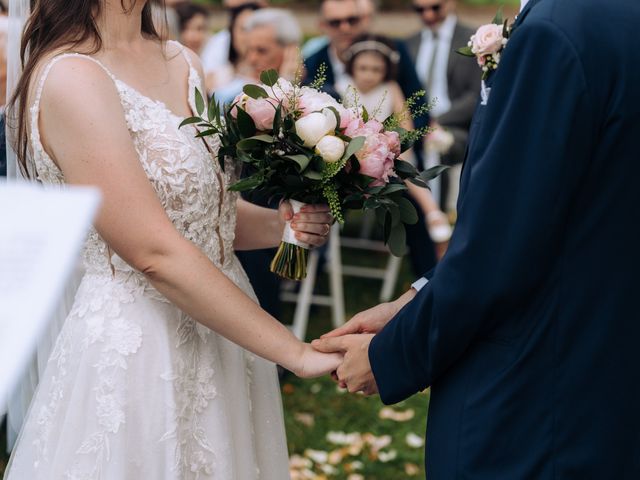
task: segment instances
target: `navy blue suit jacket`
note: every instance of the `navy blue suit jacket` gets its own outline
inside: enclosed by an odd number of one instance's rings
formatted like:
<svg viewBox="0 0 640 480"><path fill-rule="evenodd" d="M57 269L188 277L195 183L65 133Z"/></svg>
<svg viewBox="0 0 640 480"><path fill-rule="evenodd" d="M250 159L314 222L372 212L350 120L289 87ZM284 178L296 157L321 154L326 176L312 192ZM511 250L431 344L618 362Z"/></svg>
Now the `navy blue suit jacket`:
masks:
<svg viewBox="0 0 640 480"><path fill-rule="evenodd" d="M479 105L473 120L469 149L462 176L458 222L446 256L435 270L428 284L371 342L368 354L383 402L393 404L431 385L426 454L427 479L530 480L640 479L640 311L638 301L640 259L640 64L636 55L640 50L640 3L636 0L531 0L518 19L497 71L486 82L491 90L487 105Z"/></svg>

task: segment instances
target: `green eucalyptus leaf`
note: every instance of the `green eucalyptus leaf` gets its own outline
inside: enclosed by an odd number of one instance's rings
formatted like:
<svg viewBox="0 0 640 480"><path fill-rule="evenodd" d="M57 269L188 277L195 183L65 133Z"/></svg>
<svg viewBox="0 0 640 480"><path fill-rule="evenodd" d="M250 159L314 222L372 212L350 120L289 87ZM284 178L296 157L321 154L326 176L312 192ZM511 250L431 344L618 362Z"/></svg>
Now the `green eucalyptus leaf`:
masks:
<svg viewBox="0 0 640 480"><path fill-rule="evenodd" d="M424 171L420 172L419 177L422 180L426 183L435 178L448 169L449 167L445 165L438 165L428 169Z"/></svg>
<svg viewBox="0 0 640 480"><path fill-rule="evenodd" d="M239 107L236 107L237 115L237 125L240 133L242 137L246 138L251 137L255 135L256 131L255 123L251 117L246 111Z"/></svg>
<svg viewBox="0 0 640 480"><path fill-rule="evenodd" d="M365 123L369 121L369 113L365 107L363 105L362 108L362 119Z"/></svg>
<svg viewBox="0 0 640 480"><path fill-rule="evenodd" d="M182 127L190 124L194 124L202 121L203 120L199 117L188 117L180 123L179 128L183 128Z"/></svg>
<svg viewBox="0 0 640 480"><path fill-rule="evenodd" d="M418 216L416 210L414 206L408 199L404 198L400 198L397 202L400 211L401 221L406 224L416 224L418 221Z"/></svg>
<svg viewBox="0 0 640 480"><path fill-rule="evenodd" d="M196 136L196 138L200 138L213 135L219 133L217 129L209 129L198 133Z"/></svg>
<svg viewBox="0 0 640 480"><path fill-rule="evenodd" d="M472 50L471 47L467 46L463 47L462 47L456 50L456 52L464 56L471 57L475 57L475 55Z"/></svg>
<svg viewBox="0 0 640 480"><path fill-rule="evenodd" d="M400 257L405 255L407 250L406 243L406 231L404 226L402 223L390 229L390 233L387 239L387 243L391 252L395 256Z"/></svg>
<svg viewBox="0 0 640 480"><path fill-rule="evenodd" d="M263 71L260 75L260 81L266 85L270 87L273 87L277 82L279 78L278 72L274 69L270 69L270 70Z"/></svg>
<svg viewBox="0 0 640 480"><path fill-rule="evenodd" d="M416 177L418 173L415 167L410 163L406 161L397 159L394 163L394 169L398 175L405 174L412 177Z"/></svg>
<svg viewBox="0 0 640 480"><path fill-rule="evenodd" d="M386 195L402 191L406 191L407 189L406 185L403 183L390 183L384 187L382 193Z"/></svg>
<svg viewBox="0 0 640 480"><path fill-rule="evenodd" d="M195 100L196 108L198 115L202 116L205 110L205 102L202 94L198 88L196 88L195 91Z"/></svg>
<svg viewBox="0 0 640 480"><path fill-rule="evenodd" d="M242 192L252 190L258 187L262 184L264 179L261 175L254 175L243 179L235 183L229 187L230 191Z"/></svg>
<svg viewBox="0 0 640 480"><path fill-rule="evenodd" d="M305 170L309 164L311 160L308 156L301 154L297 154L299 155L290 155L283 157L290 160L296 163L298 167L298 171L301 172Z"/></svg>
<svg viewBox="0 0 640 480"><path fill-rule="evenodd" d="M265 89L257 85L250 84L243 86L243 93L250 97L254 99L268 98L268 94Z"/></svg>
<svg viewBox="0 0 640 480"><path fill-rule="evenodd" d="M353 155L361 149L364 145L366 138L361 136L362 137L356 137L351 140L348 145L342 158L342 161L349 159Z"/></svg>
<svg viewBox="0 0 640 480"><path fill-rule="evenodd" d="M323 178L321 173L313 170L308 170L303 173L303 176L307 178L312 180L319 181Z"/></svg>
<svg viewBox="0 0 640 480"><path fill-rule="evenodd" d="M503 8L501 5L492 21L492 23L497 25L501 25L504 23L503 12Z"/></svg>

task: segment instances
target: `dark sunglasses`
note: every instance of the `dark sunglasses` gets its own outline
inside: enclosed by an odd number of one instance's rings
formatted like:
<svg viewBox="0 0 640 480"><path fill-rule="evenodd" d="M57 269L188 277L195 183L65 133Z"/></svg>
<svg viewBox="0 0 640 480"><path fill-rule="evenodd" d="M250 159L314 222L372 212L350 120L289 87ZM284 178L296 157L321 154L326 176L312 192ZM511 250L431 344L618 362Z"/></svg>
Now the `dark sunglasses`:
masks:
<svg viewBox="0 0 640 480"><path fill-rule="evenodd" d="M355 16L350 16L345 18L339 19L325 19L326 24L330 26L331 28L336 29L340 27L344 23L348 24L351 27L358 25L361 21L361 17Z"/></svg>
<svg viewBox="0 0 640 480"><path fill-rule="evenodd" d="M443 5L441 2L440 4L436 4L429 6L425 6L413 5L413 7L414 11L420 14L422 14L427 11L433 11L433 13L438 14L442 9Z"/></svg>

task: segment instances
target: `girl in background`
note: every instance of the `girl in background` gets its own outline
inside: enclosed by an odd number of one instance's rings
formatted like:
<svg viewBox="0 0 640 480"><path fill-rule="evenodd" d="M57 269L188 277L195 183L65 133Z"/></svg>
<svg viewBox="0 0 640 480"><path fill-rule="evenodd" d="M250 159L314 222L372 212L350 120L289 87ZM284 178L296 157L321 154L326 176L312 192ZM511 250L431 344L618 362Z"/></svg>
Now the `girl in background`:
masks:
<svg viewBox="0 0 640 480"><path fill-rule="evenodd" d="M400 57L393 41L384 36L372 34L365 34L355 39L346 53L347 60L346 68L349 78L337 83L336 88L346 105L356 105L365 107L370 117L382 122L393 114L401 114L405 108L405 98L400 87L396 81L397 67ZM447 216L439 208L430 191L407 182L411 197L423 213L426 219L429 233L435 245L436 255L439 260L444 255L451 233L451 228ZM402 128L409 130L413 129L413 122L407 114L401 123ZM411 150L403 153L403 159L415 164L415 159Z"/></svg>

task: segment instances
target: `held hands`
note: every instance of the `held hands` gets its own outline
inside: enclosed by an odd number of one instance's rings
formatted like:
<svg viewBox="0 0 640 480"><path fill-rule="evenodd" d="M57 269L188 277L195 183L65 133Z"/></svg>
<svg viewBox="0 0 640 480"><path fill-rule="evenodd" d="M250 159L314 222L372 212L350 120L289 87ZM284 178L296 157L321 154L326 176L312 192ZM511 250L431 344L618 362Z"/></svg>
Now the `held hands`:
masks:
<svg viewBox="0 0 640 480"><path fill-rule="evenodd" d="M355 392L362 391L366 396L379 392L371 368L368 355L368 349L373 336L381 330L416 294L416 290L410 289L395 301L381 304L359 313L342 326L324 335L318 340L312 341L312 345L317 351L328 353L340 353L344 355L344 359L333 375L337 380L342 388L347 388L349 392Z"/></svg>
<svg viewBox="0 0 640 480"><path fill-rule="evenodd" d="M327 241L333 222L333 218L329 212L329 207L326 205L307 205L303 207L299 213L294 215L293 210L289 202L286 201L281 203L278 211L280 220L283 224L290 220L292 229L296 232L296 238L300 241L316 247L324 245Z"/></svg>
<svg viewBox="0 0 640 480"><path fill-rule="evenodd" d="M336 370L343 361L343 355L339 353L323 353L312 348L310 344L304 343L302 347L302 352L299 358L298 364L293 373L302 378L313 378L325 375Z"/></svg>

